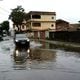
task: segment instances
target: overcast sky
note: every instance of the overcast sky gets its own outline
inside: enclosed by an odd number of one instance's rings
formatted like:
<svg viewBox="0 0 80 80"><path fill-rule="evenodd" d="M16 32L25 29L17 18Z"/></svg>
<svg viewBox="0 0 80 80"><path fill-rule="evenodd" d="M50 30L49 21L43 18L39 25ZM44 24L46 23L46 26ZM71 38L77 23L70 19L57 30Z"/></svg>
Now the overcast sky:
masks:
<svg viewBox="0 0 80 80"><path fill-rule="evenodd" d="M80 8L79 10L80 6L80 0L2 0L4 1L0 0L0 23L5 20L7 20L9 15L11 11L11 9L13 9L17 7L17 5L22 5L22 6L25 10L25 12L34 11L49 11L54 12L55 11L57 15L56 16L57 19L62 19L67 21L71 23L77 23L80 19Z"/></svg>

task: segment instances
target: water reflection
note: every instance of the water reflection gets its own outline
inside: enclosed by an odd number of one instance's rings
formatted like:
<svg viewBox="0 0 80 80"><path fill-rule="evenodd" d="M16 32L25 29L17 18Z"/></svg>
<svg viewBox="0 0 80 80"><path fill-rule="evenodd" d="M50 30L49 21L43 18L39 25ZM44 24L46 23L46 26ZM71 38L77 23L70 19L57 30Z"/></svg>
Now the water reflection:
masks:
<svg viewBox="0 0 80 80"><path fill-rule="evenodd" d="M39 49L31 49L30 56L30 57L33 61L34 59L39 60L46 60L48 61L51 60L49 61L54 60L55 62L56 58L56 53L57 52L46 49L43 49L37 48Z"/></svg>
<svg viewBox="0 0 80 80"><path fill-rule="evenodd" d="M78 48L74 48L68 47L60 46L53 44L49 43L41 42L43 45L42 44L41 48L54 50L58 51L59 50L63 51L63 55L65 55L67 57L73 56L79 58L80 58L80 48L78 51Z"/></svg>
<svg viewBox="0 0 80 80"><path fill-rule="evenodd" d="M31 49L29 54L28 52L27 54L26 50L21 49L17 48L16 47L13 53L13 58L14 56L13 60L14 58L14 63L13 68L17 70L31 69L35 69L33 68L38 69L42 69L44 67L47 69L53 66L49 66L53 64L49 62L55 62L56 60L56 53L57 52L53 51L46 49L35 48L37 49L33 48ZM45 65L42 65L43 64Z"/></svg>
<svg viewBox="0 0 80 80"><path fill-rule="evenodd" d="M49 49L56 49L58 47L56 45L50 44L49 45Z"/></svg>
<svg viewBox="0 0 80 80"><path fill-rule="evenodd" d="M46 49L43 49L37 48L35 49L31 49L30 56L30 67L28 68L33 69L41 69L52 70L53 68L53 62L55 65L56 59L56 53L57 52Z"/></svg>
<svg viewBox="0 0 80 80"><path fill-rule="evenodd" d="M13 68L17 70L22 70L26 69L26 61L29 56L30 49L23 48L19 47L15 47L13 54L13 58L14 62Z"/></svg>
<svg viewBox="0 0 80 80"><path fill-rule="evenodd" d="M31 48L29 53L28 54L26 49L15 48L13 55L14 53L14 63L13 68L17 70L22 70L29 69L27 70L36 69L41 69L52 70L54 68L55 69L59 69L63 68L64 69L62 66L64 65L65 68L69 66L70 67L72 63L72 58L73 59L75 63L76 57L79 57L80 54L78 53L65 51L63 50L58 49L60 50L56 49L55 51L54 47L55 46L47 43L45 43L45 44L45 45L41 47L38 47L34 48L36 47L32 48L34 47ZM67 64L67 66L65 62L63 61L68 60L69 60L70 63L71 61L71 64ZM78 63L78 60L77 61Z"/></svg>
<svg viewBox="0 0 80 80"><path fill-rule="evenodd" d="M80 58L80 52L77 51L80 51L75 48L74 50L74 48L64 47L57 46L53 44L49 44L49 49L53 49L62 50L63 51L63 55L65 55L67 57L73 56L79 58Z"/></svg>
<svg viewBox="0 0 80 80"><path fill-rule="evenodd" d="M25 61L29 54L30 50L30 49L21 48L17 47L16 46L13 53L14 59L14 60L17 64L18 62L23 63Z"/></svg>
<svg viewBox="0 0 80 80"><path fill-rule="evenodd" d="M26 58L27 54L25 53L27 53L25 49L21 49L15 48L14 50L14 46L12 46L13 44L9 42L5 42L5 41L0 43L1 47L0 45L0 80L24 80L29 79L33 80L42 79L47 80L45 79L49 80L53 80L54 77L54 80L66 80L64 79L69 80L67 79L72 80L80 80L80 53L78 52L73 52L66 50L65 50L58 48L55 49L55 45L47 43L46 42L44 46L43 44L43 46L35 42L34 44L34 42L32 43L30 48L32 48L30 53L29 54L30 56ZM15 57L15 53L20 53L16 55ZM10 50L8 49L6 48L10 48ZM21 56L22 56L24 57L20 58ZM11 56L9 55L14 54ZM19 59L18 57L18 55L19 57L20 55ZM28 71L31 70L33 71ZM56 75L53 75L54 74Z"/></svg>

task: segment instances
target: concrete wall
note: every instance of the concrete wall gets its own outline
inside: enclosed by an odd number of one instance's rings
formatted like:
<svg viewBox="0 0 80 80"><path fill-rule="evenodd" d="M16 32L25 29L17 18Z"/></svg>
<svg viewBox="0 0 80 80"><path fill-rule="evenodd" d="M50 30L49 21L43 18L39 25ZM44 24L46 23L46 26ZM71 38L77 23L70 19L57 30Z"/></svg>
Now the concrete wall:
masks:
<svg viewBox="0 0 80 80"><path fill-rule="evenodd" d="M50 32L49 34L50 36L48 37L52 40L58 40L71 42L79 42L80 44L80 38L79 34L80 36L80 31L70 31L72 32L64 31L58 31L56 32Z"/></svg>
<svg viewBox="0 0 80 80"><path fill-rule="evenodd" d="M36 26L31 26L31 29L40 30L45 30L52 29L56 29L55 23L53 22L40 22L41 24L41 26L38 26L34 27ZM53 26L52 27L52 25L53 25Z"/></svg>
<svg viewBox="0 0 80 80"><path fill-rule="evenodd" d="M31 21L56 21L56 16L54 15L41 15L41 18L39 19L31 19ZM52 19L52 17L53 17L53 18Z"/></svg>
<svg viewBox="0 0 80 80"><path fill-rule="evenodd" d="M56 29L56 25L55 20L56 22L56 16L54 15L41 15L41 18L39 19L33 19L29 20L31 21L31 29L43 30L48 29ZM35 26L37 27L33 26L32 25L33 22L37 23L36 22L42 23L41 24L41 26ZM53 25L53 26L52 27L52 25Z"/></svg>

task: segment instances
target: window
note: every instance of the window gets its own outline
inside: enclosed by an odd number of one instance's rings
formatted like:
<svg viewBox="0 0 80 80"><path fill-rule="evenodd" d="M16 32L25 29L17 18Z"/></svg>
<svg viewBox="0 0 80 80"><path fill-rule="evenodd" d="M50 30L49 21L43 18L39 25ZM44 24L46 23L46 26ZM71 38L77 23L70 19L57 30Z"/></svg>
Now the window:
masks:
<svg viewBox="0 0 80 80"><path fill-rule="evenodd" d="M54 17L51 18L54 19Z"/></svg>
<svg viewBox="0 0 80 80"><path fill-rule="evenodd" d="M32 23L32 26L39 27L37 26L41 26L41 23Z"/></svg>
<svg viewBox="0 0 80 80"><path fill-rule="evenodd" d="M24 29L24 25L22 25L22 29Z"/></svg>
<svg viewBox="0 0 80 80"><path fill-rule="evenodd" d="M51 26L52 27L54 27L53 23Z"/></svg>
<svg viewBox="0 0 80 80"><path fill-rule="evenodd" d="M32 18L35 19L40 19L42 17L39 15L32 15Z"/></svg>

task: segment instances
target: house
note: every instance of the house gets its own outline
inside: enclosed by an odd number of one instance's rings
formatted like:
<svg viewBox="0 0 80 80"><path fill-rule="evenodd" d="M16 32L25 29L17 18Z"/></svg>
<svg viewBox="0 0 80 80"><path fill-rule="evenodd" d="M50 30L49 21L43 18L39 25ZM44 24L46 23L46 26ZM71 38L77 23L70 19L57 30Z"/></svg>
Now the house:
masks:
<svg viewBox="0 0 80 80"><path fill-rule="evenodd" d="M25 21L24 19L21 25L17 25L17 27L14 23L13 25L13 29L16 31L27 31L26 23L26 19Z"/></svg>
<svg viewBox="0 0 80 80"><path fill-rule="evenodd" d="M69 29L70 28L69 24L70 23L66 21L61 19L57 19L59 20L56 20L56 26L55 31L51 32L49 32L49 39L58 39L62 37L65 38L63 37L67 37L65 35Z"/></svg>
<svg viewBox="0 0 80 80"><path fill-rule="evenodd" d="M59 40L71 42L76 42L80 43L80 35L79 37L80 33L80 24L79 23L77 24L71 24L68 22L61 19L57 20L56 21L56 30L55 31L50 33L49 38L52 40Z"/></svg>
<svg viewBox="0 0 80 80"><path fill-rule="evenodd" d="M70 28L69 31L80 31L80 24L78 23L74 24L76 23L72 24L70 24Z"/></svg>
<svg viewBox="0 0 80 80"><path fill-rule="evenodd" d="M70 23L64 20L60 19L56 20L56 31L79 31L80 29L80 24L78 23L74 24L76 23L72 24L70 24Z"/></svg>
<svg viewBox="0 0 80 80"><path fill-rule="evenodd" d="M34 39L35 38L41 38L42 39L49 38L49 32L55 31L56 27L56 13L55 12L51 12L37 11L31 11L27 13L26 14L26 21L25 19L22 23L22 25L17 25L17 27L14 23L13 26L14 30L19 31L23 31L28 32L26 31L31 31L30 36L32 35Z"/></svg>
<svg viewBox="0 0 80 80"><path fill-rule="evenodd" d="M56 29L56 22L55 24L56 20L56 13L54 12L50 12L36 11L29 11L31 12L27 13L27 17L26 22L27 28L33 32L34 38L40 38L44 39L49 37L49 32L52 31Z"/></svg>
<svg viewBox="0 0 80 80"><path fill-rule="evenodd" d="M56 20L56 31L69 31L67 30L71 27L69 27L69 22L66 21L61 19L57 19L59 20Z"/></svg>

